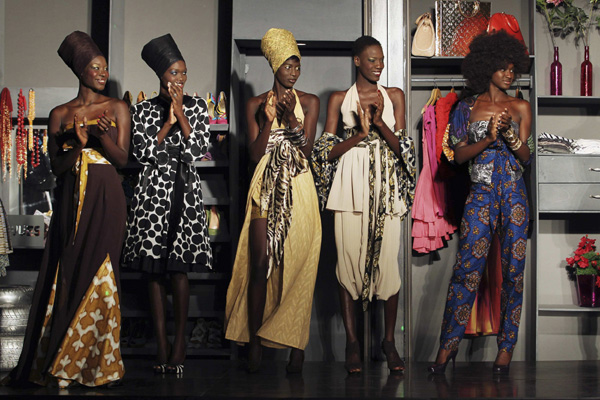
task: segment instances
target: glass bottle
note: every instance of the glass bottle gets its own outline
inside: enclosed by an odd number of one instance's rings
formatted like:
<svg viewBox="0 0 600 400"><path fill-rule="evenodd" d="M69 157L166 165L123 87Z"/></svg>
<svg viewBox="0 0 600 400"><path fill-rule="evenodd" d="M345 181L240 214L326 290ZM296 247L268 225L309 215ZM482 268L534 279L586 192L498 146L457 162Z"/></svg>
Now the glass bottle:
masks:
<svg viewBox="0 0 600 400"><path fill-rule="evenodd" d="M562 95L562 66L559 60L559 51L557 45L554 48L554 61L551 65L551 69L550 73L551 77L551 95Z"/></svg>
<svg viewBox="0 0 600 400"><path fill-rule="evenodd" d="M580 96L592 96L592 84L593 68L592 64L589 60L589 46L585 46L585 58L581 65L580 86Z"/></svg>

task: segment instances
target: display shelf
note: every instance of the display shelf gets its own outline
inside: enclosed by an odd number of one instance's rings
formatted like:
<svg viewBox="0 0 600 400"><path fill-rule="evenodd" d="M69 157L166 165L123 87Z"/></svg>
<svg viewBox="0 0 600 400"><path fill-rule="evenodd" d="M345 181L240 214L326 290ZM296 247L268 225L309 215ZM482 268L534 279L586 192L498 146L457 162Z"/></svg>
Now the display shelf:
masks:
<svg viewBox="0 0 600 400"><path fill-rule="evenodd" d="M195 272L191 272L187 274L190 281L208 281L223 280L227 279L227 275L225 273L209 272L200 272L202 273ZM139 272L121 272L121 280L139 280L144 279L145 273Z"/></svg>
<svg viewBox="0 0 600 400"><path fill-rule="evenodd" d="M228 132L229 130L229 124L210 124L209 126L209 130L212 132Z"/></svg>
<svg viewBox="0 0 600 400"><path fill-rule="evenodd" d="M195 307L194 303L190 303L190 306L188 315L188 319L205 318L222 318L225 312L221 310L200 310ZM139 310L141 309L134 310L124 309L121 310L123 318L151 318L150 310ZM173 318L172 312L168 310L167 315L169 318Z"/></svg>
<svg viewBox="0 0 600 400"><path fill-rule="evenodd" d="M600 313L600 307L581 307L576 305L554 304L539 304L538 307L538 314L544 314L565 313L569 314L592 313Z"/></svg>
<svg viewBox="0 0 600 400"><path fill-rule="evenodd" d="M198 161L194 162L194 166L198 168L213 168L211 167L218 168L224 168L229 166L229 162L226 160L209 160L205 161Z"/></svg>
<svg viewBox="0 0 600 400"><path fill-rule="evenodd" d="M231 355L231 348L186 348L186 357L220 357L229 358ZM141 347L132 347L122 346L120 350L122 355L127 356L156 356L157 352L157 348L155 344L148 344Z"/></svg>
<svg viewBox="0 0 600 400"><path fill-rule="evenodd" d="M539 107L586 107L590 105L600 105L600 96L560 96L545 95L537 97L537 103Z"/></svg>
<svg viewBox="0 0 600 400"><path fill-rule="evenodd" d="M230 202L229 198L223 197L204 197L203 199L204 205L226 205L230 204Z"/></svg>

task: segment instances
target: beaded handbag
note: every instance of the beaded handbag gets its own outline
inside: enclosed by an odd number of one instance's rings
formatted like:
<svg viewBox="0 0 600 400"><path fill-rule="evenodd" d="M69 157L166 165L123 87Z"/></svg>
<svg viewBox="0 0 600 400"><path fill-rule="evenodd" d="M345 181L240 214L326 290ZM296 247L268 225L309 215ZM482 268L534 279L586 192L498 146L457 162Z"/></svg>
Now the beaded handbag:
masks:
<svg viewBox="0 0 600 400"><path fill-rule="evenodd" d="M474 37L486 31L490 18L491 2L454 0L435 0L436 29L436 56L465 56L469 51L469 45Z"/></svg>

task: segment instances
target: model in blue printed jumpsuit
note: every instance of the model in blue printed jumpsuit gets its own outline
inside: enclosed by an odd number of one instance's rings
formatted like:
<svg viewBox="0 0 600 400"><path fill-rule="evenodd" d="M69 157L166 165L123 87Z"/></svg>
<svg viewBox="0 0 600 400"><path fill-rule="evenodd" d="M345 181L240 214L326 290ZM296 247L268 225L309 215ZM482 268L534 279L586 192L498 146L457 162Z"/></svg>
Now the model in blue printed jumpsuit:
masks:
<svg viewBox="0 0 600 400"><path fill-rule="evenodd" d="M530 135L531 109L527 101L509 96L506 92L514 81L517 73L527 72L529 64L525 47L505 32L481 35L472 42L469 55L463 61L463 73L472 89L479 94L460 101L450 118L449 145L454 149L454 161L459 164L469 161L471 187L466 202L460 229L459 247L449 287L441 330L440 347L435 364L427 369L434 373L443 373L449 360L454 360L460 342L464 335L482 276L493 235L498 232L501 245L502 284L501 301L501 326L497 337L498 353L493 369L494 373L507 373L517 339L523 299L523 276L525 264L529 210L525 185L522 175L524 166L529 163L532 150Z"/></svg>

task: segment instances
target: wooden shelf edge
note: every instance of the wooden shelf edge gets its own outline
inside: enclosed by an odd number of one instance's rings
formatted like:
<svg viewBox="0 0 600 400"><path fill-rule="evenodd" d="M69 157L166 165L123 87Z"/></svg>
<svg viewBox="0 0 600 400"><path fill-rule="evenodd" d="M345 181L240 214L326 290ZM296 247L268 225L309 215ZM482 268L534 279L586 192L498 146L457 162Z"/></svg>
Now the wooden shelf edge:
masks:
<svg viewBox="0 0 600 400"><path fill-rule="evenodd" d="M222 280L227 278L227 274L223 273L211 272L191 272L187 274L189 280ZM121 280L138 280L143 279L144 273L140 272L121 272Z"/></svg>

